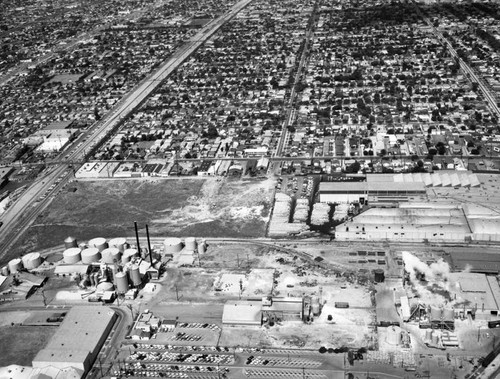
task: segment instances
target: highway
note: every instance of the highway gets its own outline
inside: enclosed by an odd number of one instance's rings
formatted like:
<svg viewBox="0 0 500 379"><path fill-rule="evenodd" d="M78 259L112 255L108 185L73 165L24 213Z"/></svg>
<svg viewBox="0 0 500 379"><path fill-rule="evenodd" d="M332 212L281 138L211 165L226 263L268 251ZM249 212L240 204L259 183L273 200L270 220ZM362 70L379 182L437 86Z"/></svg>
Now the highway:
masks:
<svg viewBox="0 0 500 379"><path fill-rule="evenodd" d="M289 127L293 124L296 115L297 89L298 84L302 81L303 75L303 69L309 56L309 51L314 32L314 27L315 23L314 21L318 6L318 1L316 1L313 8L308 24L304 41L304 46L294 79L285 115L285 119L282 126L282 132L275 152L272 156L277 157L281 157L284 148L288 142L289 136Z"/></svg>
<svg viewBox="0 0 500 379"><path fill-rule="evenodd" d="M142 81L113 108L104 118L89 128L65 153L68 161L85 161L87 154L110 136L112 132L118 128L126 117L133 113L174 70L178 67L224 24L229 21L253 0L241 0L223 15L206 25L193 37L180 48L155 71ZM3 223L0 244L0 251L7 251L28 228L36 218L50 203L53 198L72 178L72 171L65 164L54 168L40 178L4 213L0 219Z"/></svg>

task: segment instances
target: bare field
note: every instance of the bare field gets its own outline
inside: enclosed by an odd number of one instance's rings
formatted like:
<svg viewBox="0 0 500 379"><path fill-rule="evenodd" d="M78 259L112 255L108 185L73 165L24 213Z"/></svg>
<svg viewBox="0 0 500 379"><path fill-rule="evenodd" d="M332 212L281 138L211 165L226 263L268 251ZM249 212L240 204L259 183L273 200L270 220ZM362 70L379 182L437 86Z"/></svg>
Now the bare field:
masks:
<svg viewBox="0 0 500 379"><path fill-rule="evenodd" d="M267 179L254 179L232 180L222 178L194 179L148 179L121 181L116 180L75 182L71 185L77 188L77 192L63 192L56 197L46 211L41 214L5 260L26 252L58 245L69 235L73 235L79 240L86 240L98 236L109 238L121 236L130 236L134 234L133 221L137 221L142 227L148 222L152 236L239 237L259 237L264 236L271 206L274 181Z"/></svg>

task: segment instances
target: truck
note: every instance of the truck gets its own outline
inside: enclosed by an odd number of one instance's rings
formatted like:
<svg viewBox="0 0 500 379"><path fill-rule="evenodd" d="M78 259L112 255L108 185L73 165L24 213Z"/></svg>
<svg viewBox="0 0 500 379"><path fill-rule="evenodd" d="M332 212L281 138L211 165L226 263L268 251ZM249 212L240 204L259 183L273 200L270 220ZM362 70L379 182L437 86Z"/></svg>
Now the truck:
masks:
<svg viewBox="0 0 500 379"><path fill-rule="evenodd" d="M335 302L334 304L335 308L349 308L349 303L347 302Z"/></svg>

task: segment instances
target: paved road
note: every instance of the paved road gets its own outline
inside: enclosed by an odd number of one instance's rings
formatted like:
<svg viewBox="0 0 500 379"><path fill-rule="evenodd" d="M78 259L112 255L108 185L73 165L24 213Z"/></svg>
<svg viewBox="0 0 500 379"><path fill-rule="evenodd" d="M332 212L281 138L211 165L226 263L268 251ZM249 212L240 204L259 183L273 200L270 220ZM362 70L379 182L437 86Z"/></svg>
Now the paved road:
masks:
<svg viewBox="0 0 500 379"><path fill-rule="evenodd" d="M288 142L289 136L289 132L288 128L292 125L296 115L296 110L294 109L297 98L297 87L303 76L303 68L309 56L309 52L314 32L314 28L315 24L314 20L318 7L318 1L316 1L313 8L309 21L304 41L304 46L296 72L285 116L285 120L282 126L282 131L274 156L277 157L281 156L284 148Z"/></svg>

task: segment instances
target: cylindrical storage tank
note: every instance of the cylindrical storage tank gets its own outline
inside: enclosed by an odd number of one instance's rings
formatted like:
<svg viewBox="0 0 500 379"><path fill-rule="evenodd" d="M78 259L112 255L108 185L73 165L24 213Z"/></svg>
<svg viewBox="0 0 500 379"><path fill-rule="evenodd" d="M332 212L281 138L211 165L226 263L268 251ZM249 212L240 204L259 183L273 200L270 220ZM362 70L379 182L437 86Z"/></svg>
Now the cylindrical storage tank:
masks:
<svg viewBox="0 0 500 379"><path fill-rule="evenodd" d="M107 282L102 282L97 285L96 290L97 291L113 291L114 289L114 285L110 282L109 282L105 281Z"/></svg>
<svg viewBox="0 0 500 379"><path fill-rule="evenodd" d="M69 264L74 264L80 261L81 259L81 249L77 247L67 248L63 253L63 257L64 263Z"/></svg>
<svg viewBox="0 0 500 379"><path fill-rule="evenodd" d="M164 252L167 254L176 253L181 251L183 247L183 245L181 239L177 238L166 238L164 241Z"/></svg>
<svg viewBox="0 0 500 379"><path fill-rule="evenodd" d="M36 252L32 252L34 253L29 253L22 257L23 266L28 270L34 269L40 266L42 262L42 258L40 254Z"/></svg>
<svg viewBox="0 0 500 379"><path fill-rule="evenodd" d="M440 321L442 316L442 309L436 306L431 306L431 309L430 314L431 312L430 319L432 321Z"/></svg>
<svg viewBox="0 0 500 379"><path fill-rule="evenodd" d="M73 237L69 236L64 240L65 248L67 249L75 247L79 247L78 246L77 240Z"/></svg>
<svg viewBox="0 0 500 379"><path fill-rule="evenodd" d="M140 273L138 265L132 265L130 269L130 278L133 286L139 286L142 282Z"/></svg>
<svg viewBox="0 0 500 379"><path fill-rule="evenodd" d="M89 247L81 252L81 257L82 263L87 264L89 264L97 262L101 259L101 255L98 249L94 247Z"/></svg>
<svg viewBox="0 0 500 379"><path fill-rule="evenodd" d="M195 252L197 249L197 243L195 238L193 237L188 237L186 238L185 239L185 249L191 251Z"/></svg>
<svg viewBox="0 0 500 379"><path fill-rule="evenodd" d="M399 345L401 341L401 328L396 326L392 326L387 329L387 343L388 343L395 346Z"/></svg>
<svg viewBox="0 0 500 379"><path fill-rule="evenodd" d="M101 252L102 258L102 262L106 263L107 264L112 264L115 262L120 262L121 258L121 253L118 248L110 247L105 249Z"/></svg>
<svg viewBox="0 0 500 379"><path fill-rule="evenodd" d="M319 315L321 310L320 307L319 301L314 301L312 304L312 311L313 315L317 316Z"/></svg>
<svg viewBox="0 0 500 379"><path fill-rule="evenodd" d="M116 287L116 274L118 273L117 269L115 265L113 265L111 266L112 280L113 283Z"/></svg>
<svg viewBox="0 0 500 379"><path fill-rule="evenodd" d="M443 321L454 321L454 310L451 308L445 308L443 311Z"/></svg>
<svg viewBox="0 0 500 379"><path fill-rule="evenodd" d="M115 274L117 290L120 293L124 293L128 291L129 284L128 281L127 273L125 272L119 272Z"/></svg>
<svg viewBox="0 0 500 379"><path fill-rule="evenodd" d="M201 243L199 244L198 245L198 254L202 255L203 254L205 253L206 249L206 248L205 244Z"/></svg>
<svg viewBox="0 0 500 379"><path fill-rule="evenodd" d="M130 262L132 258L138 256L138 254L137 249L133 248L127 248L129 249L125 249L122 256L122 263L126 264L126 263Z"/></svg>
<svg viewBox="0 0 500 379"><path fill-rule="evenodd" d="M126 248L127 242L128 241L124 238L114 238L110 240L109 239L108 245L111 247L117 248L122 254Z"/></svg>
<svg viewBox="0 0 500 379"><path fill-rule="evenodd" d="M22 265L22 261L20 258L16 258L9 261L8 266L9 270L11 274L14 274L21 270L23 266Z"/></svg>
<svg viewBox="0 0 500 379"><path fill-rule="evenodd" d="M376 283L380 283L384 282L385 278L384 270L382 269L375 269L374 272L374 279Z"/></svg>
<svg viewBox="0 0 500 379"><path fill-rule="evenodd" d="M9 270L8 266L5 266L1 268L1 274L4 276L8 276L9 274Z"/></svg>
<svg viewBox="0 0 500 379"><path fill-rule="evenodd" d="M99 237L92 239L88 242L89 247L93 247L97 248L101 253L104 249L108 248L108 244L105 238Z"/></svg>
<svg viewBox="0 0 500 379"><path fill-rule="evenodd" d="M432 341L433 331L432 329L426 329L425 338L426 341Z"/></svg>

